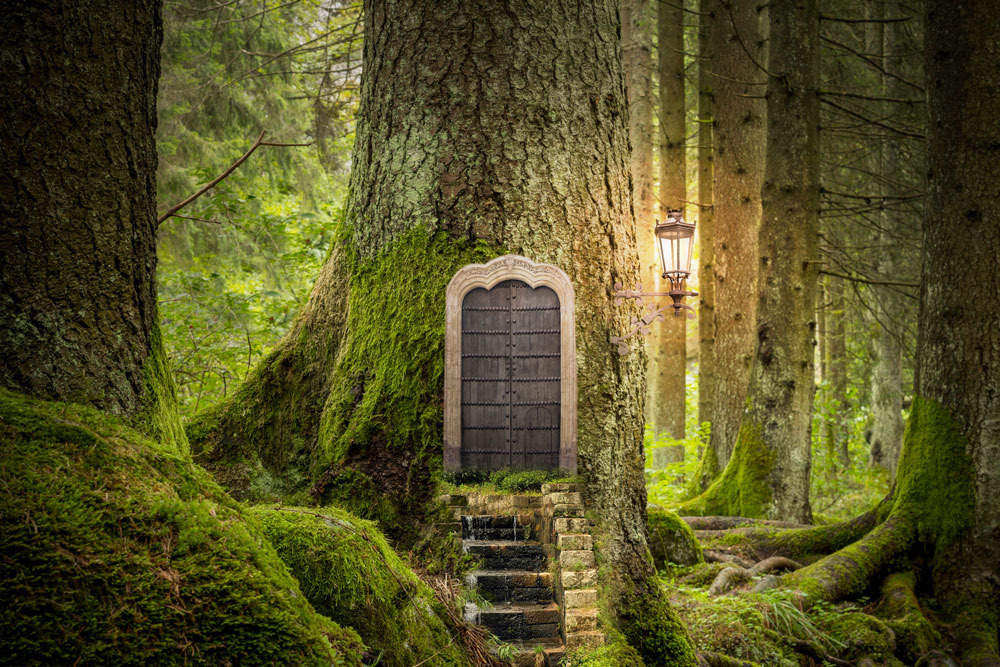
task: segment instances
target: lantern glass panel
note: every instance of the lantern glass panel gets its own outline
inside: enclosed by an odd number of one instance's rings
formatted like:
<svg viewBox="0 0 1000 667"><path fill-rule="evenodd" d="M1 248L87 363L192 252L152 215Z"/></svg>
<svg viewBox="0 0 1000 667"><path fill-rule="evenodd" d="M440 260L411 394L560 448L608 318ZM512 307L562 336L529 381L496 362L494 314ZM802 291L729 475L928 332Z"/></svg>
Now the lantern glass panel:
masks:
<svg viewBox="0 0 1000 667"><path fill-rule="evenodd" d="M694 225L689 224L671 219L667 222L657 226L656 231L662 271L666 275L689 274L691 258Z"/></svg>

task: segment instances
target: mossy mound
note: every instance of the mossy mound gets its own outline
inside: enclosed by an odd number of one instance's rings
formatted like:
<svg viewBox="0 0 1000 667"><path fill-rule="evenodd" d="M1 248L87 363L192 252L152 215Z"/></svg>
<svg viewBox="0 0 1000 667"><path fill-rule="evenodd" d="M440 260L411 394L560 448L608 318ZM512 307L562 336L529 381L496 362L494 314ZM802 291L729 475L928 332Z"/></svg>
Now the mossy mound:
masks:
<svg viewBox="0 0 1000 667"><path fill-rule="evenodd" d="M649 550L658 569L667 564L687 566L694 565L704 561L701 547L691 527L673 512L649 508L647 517Z"/></svg>
<svg viewBox="0 0 1000 667"><path fill-rule="evenodd" d="M370 522L357 519L345 511L332 508L294 508L258 506L250 510L263 526L266 536L301 584L302 591L317 610L344 625L354 628L373 653L382 655L379 664L389 667L407 667L417 664L432 664L438 666L468 666L469 661L448 625L446 613L431 591L394 552L378 529Z"/></svg>
<svg viewBox="0 0 1000 667"><path fill-rule="evenodd" d="M361 665L364 647L356 633L316 613L245 508L225 494L208 474L175 448L150 440L114 418L85 407L36 401L0 390L0 628L0 664L33 665L74 664L111 665Z"/></svg>
<svg viewBox="0 0 1000 667"><path fill-rule="evenodd" d="M821 628L831 636L846 645L841 651L841 656L845 659L853 661L865 658L870 658L879 662L893 658L896 646L896 640L893 631L877 618L861 612L848 612L830 617L821 624Z"/></svg>
<svg viewBox="0 0 1000 667"><path fill-rule="evenodd" d="M613 629L609 629L604 645L597 647L587 647L574 650L569 652L561 664L566 667L645 667L643 660L636 650L627 643L622 635Z"/></svg>

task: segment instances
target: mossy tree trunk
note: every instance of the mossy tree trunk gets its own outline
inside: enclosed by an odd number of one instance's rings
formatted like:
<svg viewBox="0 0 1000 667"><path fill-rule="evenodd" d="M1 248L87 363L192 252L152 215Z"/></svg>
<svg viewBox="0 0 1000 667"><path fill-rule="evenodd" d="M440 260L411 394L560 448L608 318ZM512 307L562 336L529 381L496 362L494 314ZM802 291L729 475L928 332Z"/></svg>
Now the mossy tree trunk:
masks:
<svg viewBox="0 0 1000 667"><path fill-rule="evenodd" d="M831 303L826 315L829 341L829 363L830 397L833 402L831 420L825 425L827 444L831 452L835 455L841 466L846 467L850 462L847 437L847 423L849 416L847 364L847 305L845 285L842 278L830 277L828 284Z"/></svg>
<svg viewBox="0 0 1000 667"><path fill-rule="evenodd" d="M1000 663L998 628L1000 624L1000 426L1000 286L991 272L1000 257L1000 204L995 195L995 184L1000 175L1000 122L995 112L1000 102L1000 86L992 47L1000 38L990 3L981 2L958 6L943 0L927 1L926 67L928 100L928 208L923 224L922 272L915 394L886 520L857 542L787 577L786 584L809 594L811 600L833 600L865 591L872 577L907 555L925 566L945 619L951 623L967 667L997 667Z"/></svg>
<svg viewBox="0 0 1000 667"><path fill-rule="evenodd" d="M41 398L83 403L125 418L148 432L163 432L172 439L183 438L156 326L155 245L156 96L162 29L158 1L126 8L106 2L38 4L12 3L0 17L0 119L0 285L0 382L9 389Z"/></svg>
<svg viewBox="0 0 1000 667"><path fill-rule="evenodd" d="M273 482L278 491L297 492L305 487L292 476L303 471L315 502L339 502L399 536L424 508L441 465L445 285L459 267L511 251L564 268L576 289L579 466L586 483L589 506L604 518L598 549L611 567L609 608L623 620L622 628L656 664L694 664L692 649L654 579L645 538L645 496L642 451L645 355L619 356L610 336L626 331L632 311L614 305L611 294L615 282L635 283L639 274L629 175L628 115L616 3L604 2L578 7L536 0L512 8L502 4L426 1L365 2L364 76L345 227L294 329L230 400L197 419L191 429L199 454L230 487L249 495Z"/></svg>
<svg viewBox="0 0 1000 667"><path fill-rule="evenodd" d="M660 131L659 172L659 200L664 219L668 209L686 208L686 128L683 9L680 4L657 3L659 109ZM686 326L687 317L668 315L653 326L654 364L655 379L651 383L655 391L649 412L654 429L677 439L683 438L685 429ZM657 283L657 291L670 291L669 282L660 278Z"/></svg>
<svg viewBox="0 0 1000 667"><path fill-rule="evenodd" d="M698 0L698 50L697 73L698 105L697 153L698 167L698 210L697 231L699 242L699 293L698 324L699 340L698 363L698 422L713 422L711 399L715 382L714 344L715 334L715 266L714 250L715 226L714 222L713 161L714 128L713 111L713 80L710 72L711 62L711 40L713 0Z"/></svg>
<svg viewBox="0 0 1000 667"><path fill-rule="evenodd" d="M684 510L691 513L735 515L810 523L809 487L812 403L814 390L815 291L817 286L818 200L818 70L819 16L815 1L780 0L769 5L768 109L766 162L762 192L762 219L759 236L760 270L756 316L756 349L743 419L733 453L722 475L704 494L685 505Z"/></svg>
<svg viewBox="0 0 1000 667"><path fill-rule="evenodd" d="M714 374L711 397L711 437L699 480L703 489L723 470L733 450L743 412L754 346L753 318L756 303L757 251L757 231L760 219L760 202L765 146L765 106L762 99L764 74L755 62L762 63L764 50L757 3L746 0L717 0L713 5L713 22L710 40L714 125L714 268L715 292L713 361Z"/></svg>

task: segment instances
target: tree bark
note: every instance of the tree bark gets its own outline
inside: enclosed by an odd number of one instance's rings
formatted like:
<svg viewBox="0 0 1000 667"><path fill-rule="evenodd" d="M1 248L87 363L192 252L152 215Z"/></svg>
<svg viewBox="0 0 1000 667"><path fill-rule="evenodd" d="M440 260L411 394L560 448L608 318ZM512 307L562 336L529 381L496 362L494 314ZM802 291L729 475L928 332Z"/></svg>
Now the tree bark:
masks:
<svg viewBox="0 0 1000 667"><path fill-rule="evenodd" d="M818 91L819 15L815 1L778 0L769 5L769 25L767 154L762 191L762 220L759 236L760 268L756 322L757 344L743 419L732 457L718 480L702 495L683 507L687 513L733 515L811 523L809 492L812 405L814 390L815 297L817 282L819 163L818 146L819 112Z"/></svg>
<svg viewBox="0 0 1000 667"><path fill-rule="evenodd" d="M718 0L715 5L710 45L712 55L714 131L714 265L715 293L713 363L715 373L711 398L711 440L701 477L703 488L726 466L733 449L743 412L754 346L753 322L756 300L758 226L760 221L760 198L765 149L763 88L764 74L755 62L763 63L763 49L757 4L746 0Z"/></svg>
<svg viewBox="0 0 1000 667"><path fill-rule="evenodd" d="M847 435L847 424L849 409L848 397L847 356L847 313L845 287L842 279L831 276L827 283L831 302L826 314L826 321L829 350L829 380L830 397L833 401L831 418L826 426L826 441L831 453L835 455L841 466L846 468L850 462Z"/></svg>
<svg viewBox="0 0 1000 667"><path fill-rule="evenodd" d="M698 360L698 423L713 422L712 401L715 379L714 363L715 315L714 203L713 180L713 133L713 82L710 71L711 63L711 35L714 0L699 0L698 66L697 71L698 103L698 204L699 272L698 279L700 299L698 314L699 343Z"/></svg>
<svg viewBox="0 0 1000 667"><path fill-rule="evenodd" d="M940 492L923 494L924 514L935 521L921 522L937 535L935 586L948 613L956 620L966 666L1000 666L997 610L1000 606L1000 342L1000 285L993 271L1000 261L1000 203L995 194L1000 174L1000 115L1000 82L994 46L1000 39L994 2L976 2L960 5L939 0L927 0L925 59L928 97L928 207L923 226L921 312L915 392L923 403L938 406L952 419L958 438L946 438L943 426L917 414L911 417L910 430L923 429L908 439L898 469L900 491L908 490L914 503L931 482Z"/></svg>
<svg viewBox="0 0 1000 667"><path fill-rule="evenodd" d="M672 649L646 663L694 665L692 650L656 584L646 545L643 438L644 355L619 356L610 336L625 332L632 313L609 298L615 282L635 283L639 274L629 175L628 115L616 3L604 2L577 7L537 0L511 8L503 4L421 0L365 3L364 75L345 228L295 328L231 400L199 418L193 428L200 458L213 466L227 485L247 496L276 479L281 493L301 493L307 483L316 502L337 502L377 521L392 534L402 536L425 511L441 466L445 284L459 267L510 252L564 268L576 289L579 473L585 478L587 503L602 520L598 548L612 571L606 588L626 636L637 641L643 627L670 639ZM307 474L304 485L289 482L297 466ZM303 388L320 395L303 399Z"/></svg>
<svg viewBox="0 0 1000 667"><path fill-rule="evenodd" d="M156 325L155 244L156 94L162 29L158 2L121 8L113 3L63 3L35 7L15 2L0 16L0 119L0 288L0 380L6 388L41 398L84 403L125 418L148 432L167 431L171 438L182 437Z"/></svg>
<svg viewBox="0 0 1000 667"><path fill-rule="evenodd" d="M669 209L678 208L683 210L687 199L686 188L686 118L685 97L683 7L662 2L657 4L660 143L660 165L659 199L663 218ZM666 315L653 329L654 336L653 366L655 377L650 384L655 390L655 399L649 411L654 429L676 439L683 439L685 432L686 327L687 316ZM669 291L669 284L657 271L657 291Z"/></svg>

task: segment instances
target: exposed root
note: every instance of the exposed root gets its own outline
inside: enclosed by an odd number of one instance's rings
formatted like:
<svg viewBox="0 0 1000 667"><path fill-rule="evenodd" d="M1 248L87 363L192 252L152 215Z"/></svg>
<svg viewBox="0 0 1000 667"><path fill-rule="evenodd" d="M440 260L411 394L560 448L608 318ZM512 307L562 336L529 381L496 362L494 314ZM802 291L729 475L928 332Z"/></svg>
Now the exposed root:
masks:
<svg viewBox="0 0 1000 667"><path fill-rule="evenodd" d="M706 562L728 563L732 563L742 568L750 569L753 565L753 564L737 556L716 551L711 551L707 550L702 553Z"/></svg>
<svg viewBox="0 0 1000 667"><path fill-rule="evenodd" d="M755 663L749 661L733 658L722 654L711 652L703 652L699 654L699 660L704 667L760 667Z"/></svg>
<svg viewBox="0 0 1000 667"><path fill-rule="evenodd" d="M734 516L682 516L681 518L694 530L708 530L712 531L727 530L740 527L761 526L777 528L809 528L809 525L792 522L774 520L756 519Z"/></svg>
<svg viewBox="0 0 1000 667"><path fill-rule="evenodd" d="M749 568L741 567L729 567L721 571L716 577L709 589L708 595L714 597L726 592L733 585L747 581L757 576L777 570L797 570L803 566L790 559L782 557L770 557Z"/></svg>
<svg viewBox="0 0 1000 667"><path fill-rule="evenodd" d="M857 541L822 559L815 563L784 576L781 583L783 587L796 590L804 595L803 604L807 606L821 600L833 602L861 594L876 575L895 557L908 549L913 539L912 525L899 514L892 514L886 520Z"/></svg>
<svg viewBox="0 0 1000 667"><path fill-rule="evenodd" d="M848 521L830 525L799 528L782 528L763 521L754 521L751 525L725 530L696 530L696 536L705 548L712 551L736 551L757 561L772 556L784 556L798 559L835 552L859 540L876 527L885 517L891 505L887 498L874 508Z"/></svg>

